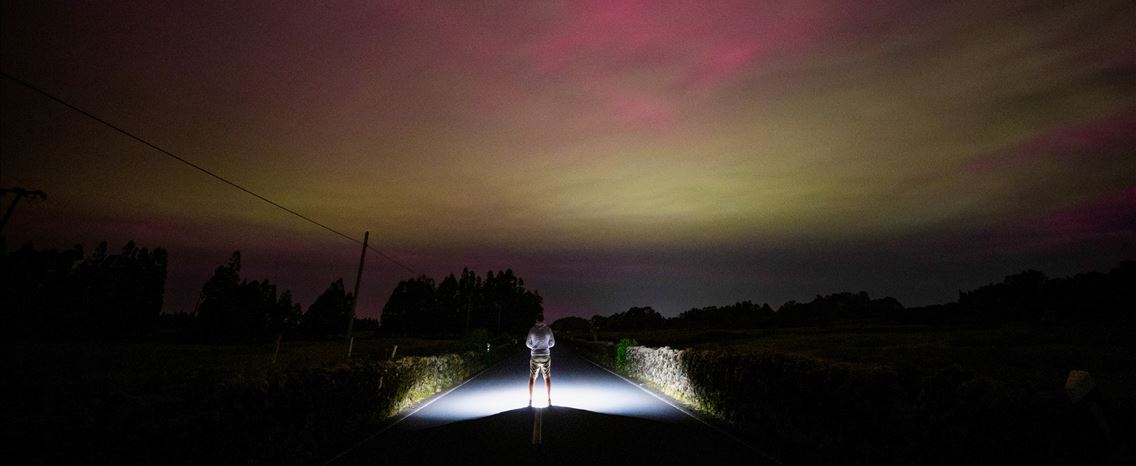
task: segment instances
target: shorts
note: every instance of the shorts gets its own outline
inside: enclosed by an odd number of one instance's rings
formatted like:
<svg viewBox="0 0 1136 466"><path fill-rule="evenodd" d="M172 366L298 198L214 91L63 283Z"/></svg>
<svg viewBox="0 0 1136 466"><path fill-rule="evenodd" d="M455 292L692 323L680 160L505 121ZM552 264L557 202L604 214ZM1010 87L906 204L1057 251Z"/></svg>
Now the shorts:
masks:
<svg viewBox="0 0 1136 466"><path fill-rule="evenodd" d="M530 359L530 380L536 377L538 370L542 371L544 379L550 379L550 365L551 367L550 355L533 355Z"/></svg>

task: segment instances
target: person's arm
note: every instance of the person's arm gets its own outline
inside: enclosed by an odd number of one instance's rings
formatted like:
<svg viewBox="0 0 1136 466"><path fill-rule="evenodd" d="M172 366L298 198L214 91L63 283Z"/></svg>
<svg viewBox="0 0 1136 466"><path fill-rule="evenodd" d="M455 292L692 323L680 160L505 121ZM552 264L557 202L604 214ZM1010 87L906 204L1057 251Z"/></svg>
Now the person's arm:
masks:
<svg viewBox="0 0 1136 466"><path fill-rule="evenodd" d="M555 345L555 340L554 335L551 329L549 329L548 334L548 347L551 348Z"/></svg>
<svg viewBox="0 0 1136 466"><path fill-rule="evenodd" d="M535 344L534 337L533 333L530 331L527 336L526 340L526 344L527 348L532 349L533 349Z"/></svg>

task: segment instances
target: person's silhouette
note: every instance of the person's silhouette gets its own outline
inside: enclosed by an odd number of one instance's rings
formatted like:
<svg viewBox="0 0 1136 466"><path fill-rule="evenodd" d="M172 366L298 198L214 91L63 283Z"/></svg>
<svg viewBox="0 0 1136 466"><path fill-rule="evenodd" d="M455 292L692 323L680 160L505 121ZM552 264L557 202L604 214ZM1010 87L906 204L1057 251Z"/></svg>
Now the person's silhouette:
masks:
<svg viewBox="0 0 1136 466"><path fill-rule="evenodd" d="M551 328L544 324L544 318L543 313L538 313L536 317L536 323L530 330L525 344L530 350L529 403L531 407L535 379L538 371L542 372L545 383L548 403L551 407L551 382L550 371L551 363L550 348L556 344Z"/></svg>

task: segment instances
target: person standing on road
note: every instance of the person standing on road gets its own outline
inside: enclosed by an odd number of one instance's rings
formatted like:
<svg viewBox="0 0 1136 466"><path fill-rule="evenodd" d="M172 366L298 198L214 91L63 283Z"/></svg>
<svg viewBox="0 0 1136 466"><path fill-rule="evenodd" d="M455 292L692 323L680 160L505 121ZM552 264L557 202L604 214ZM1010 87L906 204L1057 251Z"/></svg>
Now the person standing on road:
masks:
<svg viewBox="0 0 1136 466"><path fill-rule="evenodd" d="M551 364L550 349L555 345L555 341L552 330L544 322L544 316L542 312L537 314L535 325L530 329L525 345L531 350L530 363L529 390L529 405L532 405L533 388L538 371L543 374L548 402L551 407L551 387L550 368Z"/></svg>

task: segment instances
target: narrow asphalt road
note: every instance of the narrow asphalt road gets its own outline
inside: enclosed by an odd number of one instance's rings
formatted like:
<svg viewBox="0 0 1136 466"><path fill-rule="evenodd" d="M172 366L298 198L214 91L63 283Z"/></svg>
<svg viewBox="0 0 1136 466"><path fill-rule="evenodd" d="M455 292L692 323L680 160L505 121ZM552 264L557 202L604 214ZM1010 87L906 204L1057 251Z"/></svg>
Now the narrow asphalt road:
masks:
<svg viewBox="0 0 1136 466"><path fill-rule="evenodd" d="M538 377L534 407L527 406L528 351L520 352L440 397L428 400L413 413L330 462L335 465L392 464L534 464L545 465L638 464L666 465L741 464L773 464L768 458L683 412L662 399L574 354L570 349L559 346L552 350L552 406L541 406L542 383Z"/></svg>

